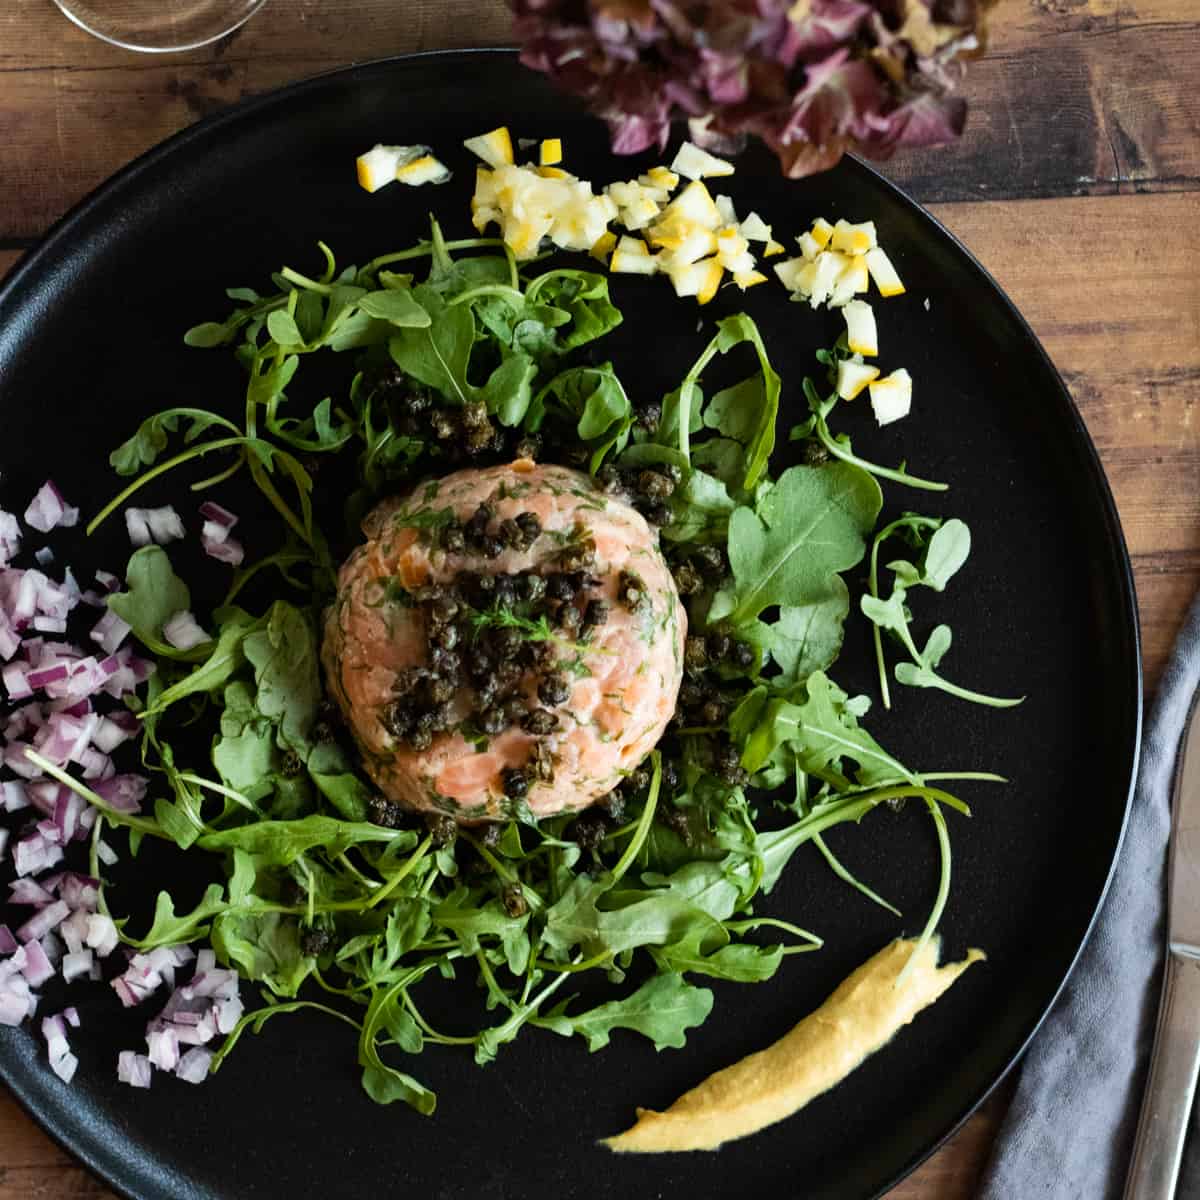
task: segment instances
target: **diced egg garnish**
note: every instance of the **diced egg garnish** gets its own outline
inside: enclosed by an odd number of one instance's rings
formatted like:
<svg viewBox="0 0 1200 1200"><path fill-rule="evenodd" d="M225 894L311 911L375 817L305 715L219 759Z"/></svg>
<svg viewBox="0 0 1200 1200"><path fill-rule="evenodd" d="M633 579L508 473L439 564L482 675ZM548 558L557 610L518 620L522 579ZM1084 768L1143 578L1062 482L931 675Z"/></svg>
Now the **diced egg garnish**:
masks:
<svg viewBox="0 0 1200 1200"><path fill-rule="evenodd" d="M873 310L869 304L860 300L851 300L841 308L847 327L847 343L851 352L870 357L878 356L877 330Z"/></svg>
<svg viewBox="0 0 1200 1200"><path fill-rule="evenodd" d="M617 243L617 235L608 230L593 244L589 252L591 256L601 262L606 262Z"/></svg>
<svg viewBox="0 0 1200 1200"><path fill-rule="evenodd" d="M841 307L858 295L868 292L873 279L884 297L903 294L904 286L890 261L878 245L875 225L870 221L854 224L843 219L832 225L821 217L814 221L810 230L799 235L800 258L776 265L776 273L796 298L805 299L815 308L820 306ZM773 242L764 250L764 258L771 255ZM803 269L804 262L815 268L809 272Z"/></svg>
<svg viewBox="0 0 1200 1200"><path fill-rule="evenodd" d="M672 171L691 180L698 180L705 177L718 177L734 175L735 170L734 165L726 160L715 157L689 141L685 141L680 147L671 166Z"/></svg>
<svg viewBox="0 0 1200 1200"><path fill-rule="evenodd" d="M661 189L646 186L637 181L612 183L604 191L617 206L617 219L628 230L635 231L645 228L661 213L661 201L665 196Z"/></svg>
<svg viewBox="0 0 1200 1200"><path fill-rule="evenodd" d="M848 360L844 359L838 362L836 382L837 395L842 399L851 401L870 383L879 376L880 371L878 367L858 361L857 358Z"/></svg>
<svg viewBox="0 0 1200 1200"><path fill-rule="evenodd" d="M396 180L398 168L430 153L426 146L387 146L378 144L356 159L357 176L360 186L372 193Z"/></svg>
<svg viewBox="0 0 1200 1200"><path fill-rule="evenodd" d="M772 241L772 230L756 212L752 212L740 222L739 231L747 240L751 241L768 243Z"/></svg>
<svg viewBox="0 0 1200 1200"><path fill-rule="evenodd" d="M736 226L738 221L731 197L722 194L714 197L714 201L723 224L729 226Z"/></svg>
<svg viewBox="0 0 1200 1200"><path fill-rule="evenodd" d="M612 272L616 273L649 275L657 272L658 266L655 256L651 254L645 243L641 239L623 235L617 242L609 265Z"/></svg>
<svg viewBox="0 0 1200 1200"><path fill-rule="evenodd" d="M885 298L903 294L906 290L894 266L882 248L876 247L868 251L864 257L866 266L881 295Z"/></svg>
<svg viewBox="0 0 1200 1200"><path fill-rule="evenodd" d="M801 252L801 256L808 261L814 261L822 251L820 246L811 233L806 232L797 239Z"/></svg>
<svg viewBox="0 0 1200 1200"><path fill-rule="evenodd" d="M591 184L556 168L533 168L508 164L489 170L477 169L475 194L472 199L473 223L480 232L493 222L499 224L503 238L519 259L533 258L543 237L547 237L558 247L568 250L590 251L607 231L608 224L617 214L617 206L609 196L593 194Z"/></svg>
<svg viewBox="0 0 1200 1200"><path fill-rule="evenodd" d="M858 224L852 224L841 218L834 227L831 239L832 248L850 254L864 254L877 246L876 230L873 222L869 221Z"/></svg>
<svg viewBox="0 0 1200 1200"><path fill-rule="evenodd" d="M869 384L870 398L873 412L879 424L884 425L903 418L910 412L912 397L912 380L907 370L899 368L883 379L876 379Z"/></svg>
<svg viewBox="0 0 1200 1200"><path fill-rule="evenodd" d="M672 191L679 185L680 179L679 175L665 167L657 166L651 168L644 176L639 177L639 181L646 185L664 189L668 193Z"/></svg>
<svg viewBox="0 0 1200 1200"><path fill-rule="evenodd" d="M560 164L563 156L561 139L554 138L541 141L539 149L539 165L545 167Z"/></svg>
<svg viewBox="0 0 1200 1200"><path fill-rule="evenodd" d="M514 163L512 140L508 128L502 126L487 133L470 138L464 142L464 146L490 166L496 168Z"/></svg>
<svg viewBox="0 0 1200 1200"><path fill-rule="evenodd" d="M768 276L756 270L733 272L733 280L740 290L744 291L749 288L768 281Z"/></svg>
<svg viewBox="0 0 1200 1200"><path fill-rule="evenodd" d="M707 304L715 295L721 281L723 270L719 262L714 258L707 258L693 263L677 267L668 272L678 297L695 296L700 304Z"/></svg>
<svg viewBox="0 0 1200 1200"><path fill-rule="evenodd" d="M412 186L420 186L424 184L438 184L446 182L451 176L449 169L431 154L425 154L397 168L395 174L397 181Z"/></svg>
<svg viewBox="0 0 1200 1200"><path fill-rule="evenodd" d="M838 307L851 300L856 294L868 292L869 287L869 277L867 265L863 256L856 255L852 256L842 256L843 264L835 282L828 301L831 307Z"/></svg>

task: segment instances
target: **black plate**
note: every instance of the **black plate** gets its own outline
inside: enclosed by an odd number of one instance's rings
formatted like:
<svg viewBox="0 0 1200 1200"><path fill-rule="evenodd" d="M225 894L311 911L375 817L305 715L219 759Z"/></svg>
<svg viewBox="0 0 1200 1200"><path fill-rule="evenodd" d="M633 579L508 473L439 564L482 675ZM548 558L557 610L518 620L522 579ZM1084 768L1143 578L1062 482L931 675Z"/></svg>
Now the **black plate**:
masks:
<svg viewBox="0 0 1200 1200"><path fill-rule="evenodd" d="M136 1045L143 1014L122 1014L107 989L91 988L77 1042L82 1065L73 1088L56 1081L32 1032L0 1030L0 1075L49 1132L112 1184L134 1197L359 1197L386 1192L447 1197L874 1196L902 1177L966 1118L1020 1052L1065 980L1098 907L1121 837L1139 741L1140 665L1134 592L1118 520L1097 456L1063 385L1025 322L977 263L926 213L857 161L801 184L781 180L766 155L748 154L728 185L740 212L754 208L790 235L814 216L873 218L910 291L878 306L885 367L907 365L917 382L914 415L877 431L862 401L845 417L861 453L950 481L946 497L887 487L888 506L964 516L977 548L947 595L920 597L919 615L951 622L957 640L945 667L969 685L1030 698L1007 713L980 709L935 693L904 690L892 714L874 713L867 723L901 758L920 768L996 769L1012 779L1009 787L964 786L975 818L954 820L955 880L944 929L949 951L982 944L990 958L846 1082L793 1119L712 1155L617 1159L594 1142L628 1124L636 1104L660 1107L708 1073L781 1034L852 968L899 931L919 928L937 884L932 830L917 810L879 813L832 840L849 864L906 912L903 924L835 881L814 853L794 862L768 907L826 935L824 952L790 959L768 985L716 985L717 1011L682 1051L658 1053L630 1034L597 1055L549 1035L524 1036L483 1071L461 1056L426 1054L414 1068L442 1097L434 1119L372 1105L359 1088L349 1032L318 1018L287 1017L244 1041L217 1078L197 1089L163 1077L148 1094L115 1083L116 1049ZM239 373L226 354L185 350L181 331L225 311L224 286L260 284L280 264L317 269L317 237L352 262L419 238L432 205L453 235L465 233L473 167L460 141L503 120L521 137L563 136L569 166L595 180L631 177L635 165L608 157L603 131L503 52L430 55L357 67L288 88L201 123L136 162L64 220L0 291L0 383L5 425L0 502L19 509L49 470L86 511L114 490L105 454L145 413L169 403L239 404ZM704 339L696 322L742 306L728 289L707 311L673 301L665 280L617 280L613 290L628 319L612 340L623 377L644 397L672 388ZM795 415L799 380L841 319L788 303L773 283L747 295L746 307L762 325ZM373 143L420 140L445 153L458 174L449 186L365 194L354 185L353 157ZM866 637L856 636L833 671L845 687L873 691ZM75 555L78 565L121 564L128 550L120 525ZM176 483L149 501L187 500Z"/></svg>

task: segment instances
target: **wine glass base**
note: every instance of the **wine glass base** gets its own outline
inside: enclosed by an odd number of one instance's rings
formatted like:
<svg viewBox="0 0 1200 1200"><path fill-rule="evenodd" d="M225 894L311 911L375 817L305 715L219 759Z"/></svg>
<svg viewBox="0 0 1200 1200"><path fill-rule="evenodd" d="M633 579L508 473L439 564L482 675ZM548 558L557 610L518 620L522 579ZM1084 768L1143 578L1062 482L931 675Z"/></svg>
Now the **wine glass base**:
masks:
<svg viewBox="0 0 1200 1200"><path fill-rule="evenodd" d="M176 52L193 49L212 43L236 29L256 12L267 0L54 0L58 7L71 21L87 32L114 45L131 50L150 53Z"/></svg>

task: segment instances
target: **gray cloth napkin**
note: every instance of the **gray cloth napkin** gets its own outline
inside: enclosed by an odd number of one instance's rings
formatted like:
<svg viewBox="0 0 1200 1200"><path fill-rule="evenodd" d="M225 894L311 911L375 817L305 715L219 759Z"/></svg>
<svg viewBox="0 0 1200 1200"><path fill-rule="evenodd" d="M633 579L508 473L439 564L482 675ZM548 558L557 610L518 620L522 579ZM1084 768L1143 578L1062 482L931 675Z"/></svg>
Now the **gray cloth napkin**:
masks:
<svg viewBox="0 0 1200 1200"><path fill-rule="evenodd" d="M1190 702L1200 680L1200 600L1197 596L1180 635L1145 727L1139 776L1126 836L1108 896L1076 970L1019 1067L1018 1087L980 1191L980 1200L1120 1200L1129 1163L1157 1017L1165 932L1165 869L1170 823L1169 800L1177 751ZM1200 1141L1195 1114L1177 1194L1180 1200L1200 1198Z"/></svg>

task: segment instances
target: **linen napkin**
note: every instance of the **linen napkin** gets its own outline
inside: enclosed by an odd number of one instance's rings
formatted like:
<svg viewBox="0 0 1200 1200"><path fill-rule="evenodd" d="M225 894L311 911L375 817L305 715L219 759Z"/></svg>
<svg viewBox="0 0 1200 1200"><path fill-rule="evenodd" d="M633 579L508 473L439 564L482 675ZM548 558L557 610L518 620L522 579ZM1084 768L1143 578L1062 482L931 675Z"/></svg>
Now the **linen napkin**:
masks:
<svg viewBox="0 0 1200 1200"><path fill-rule="evenodd" d="M980 1190L980 1200L1120 1200L1130 1159L1157 1018L1164 951L1166 852L1170 829L1170 792L1178 748L1191 700L1200 680L1200 600L1198 596L1182 629L1144 731L1141 765L1125 840L1105 904L1076 969L1018 1069L1020 1082ZM1177 1193L1179 1200L1200 1198L1200 1143L1195 1113Z"/></svg>

